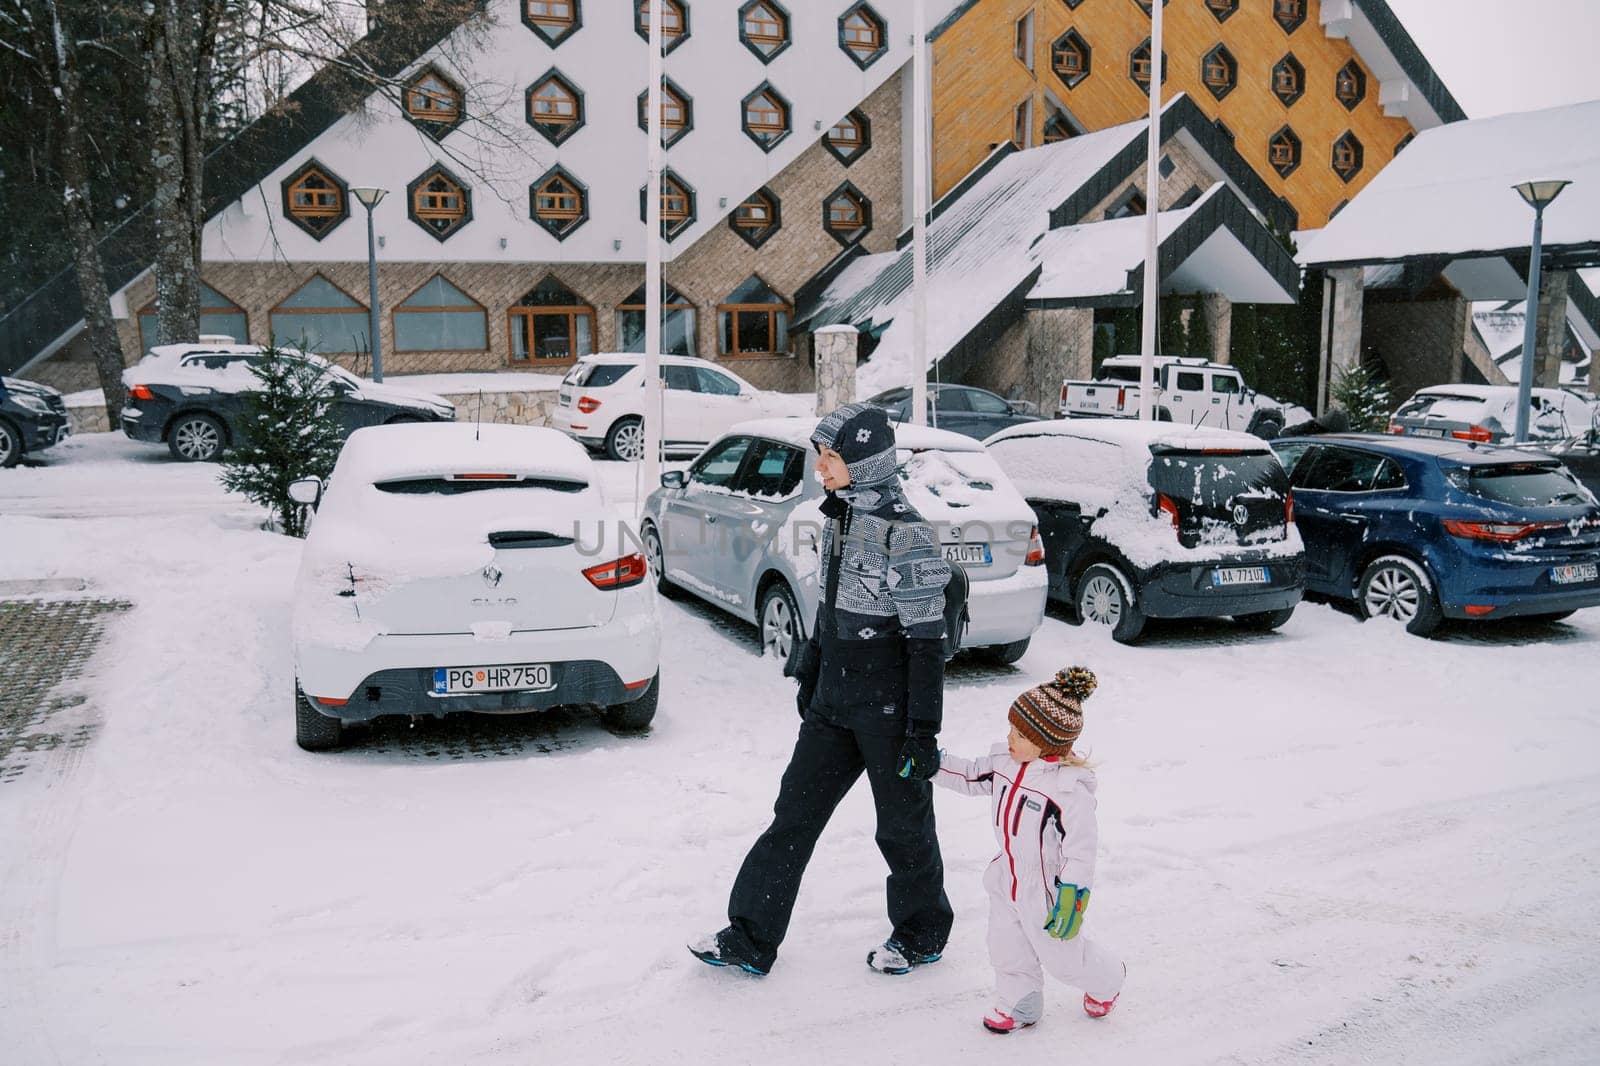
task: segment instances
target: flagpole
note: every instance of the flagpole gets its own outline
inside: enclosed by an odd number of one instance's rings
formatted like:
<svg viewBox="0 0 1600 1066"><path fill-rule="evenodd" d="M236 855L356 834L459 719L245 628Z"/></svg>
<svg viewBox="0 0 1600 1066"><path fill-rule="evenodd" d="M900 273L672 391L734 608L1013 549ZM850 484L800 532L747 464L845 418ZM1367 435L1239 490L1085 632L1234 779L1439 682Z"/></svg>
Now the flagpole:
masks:
<svg viewBox="0 0 1600 1066"><path fill-rule="evenodd" d="M659 485L663 409L660 374L662 295L661 177L663 168L663 150L661 140L661 94L664 63L662 47L662 2L652 0L649 10L649 69L647 87L647 171L645 235L646 261L645 296L645 352L644 487L637 502L641 512L647 495Z"/></svg>
<svg viewBox="0 0 1600 1066"><path fill-rule="evenodd" d="M1154 359L1157 342L1159 288L1158 225L1160 197L1161 111L1161 88L1163 72L1163 0L1153 0L1151 7L1152 32L1149 101L1148 157L1146 171L1146 202L1145 223L1146 247L1144 276L1140 379L1140 420L1152 420L1154 412Z"/></svg>
<svg viewBox="0 0 1600 1066"><path fill-rule="evenodd" d="M912 137L913 197L913 324L911 380L911 423L917 425L927 424L927 381L928 367L926 220L928 209L929 160L928 81L924 0L913 0L913 133Z"/></svg>

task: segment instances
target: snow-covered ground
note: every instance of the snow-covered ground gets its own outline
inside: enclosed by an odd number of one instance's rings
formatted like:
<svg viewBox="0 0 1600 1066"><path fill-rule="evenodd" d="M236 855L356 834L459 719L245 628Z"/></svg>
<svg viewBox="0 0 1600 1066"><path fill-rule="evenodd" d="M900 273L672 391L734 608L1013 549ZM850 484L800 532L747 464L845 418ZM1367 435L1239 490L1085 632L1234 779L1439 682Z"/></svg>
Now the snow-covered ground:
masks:
<svg viewBox="0 0 1600 1066"><path fill-rule="evenodd" d="M86 577L97 592L130 600L82 680L101 723L86 749L45 755L0 789L0 1051L3 1063L259 1064L968 1062L984 1051L1023 1063L1592 1062L1600 1035L1600 936L1591 917L1600 901L1600 700L1593 681L1600 610L1559 625L1458 629L1430 643L1309 604L1278 635L1243 635L1220 623L1162 629L1135 649L1050 618L1017 669L956 664L948 683L945 746L975 754L1003 735L1003 712L1015 693L1070 662L1091 665L1102 681L1085 714L1100 777L1101 865L1086 929L1128 958L1128 989L1109 1020L1087 1020L1070 991L1052 986L1045 1023L1000 1045L978 1025L990 987L980 873L994 851L984 804L941 792L936 800L957 924L944 962L898 979L869 972L864 953L888 931L866 786L848 796L816 853L778 968L764 981L699 965L682 945L720 923L733 872L766 821L795 729L792 684L759 657L753 632L701 606L666 602L662 711L648 737L612 737L586 716L389 728L342 754L308 755L293 744L287 601L299 544L259 530L260 512L214 487L214 469L170 463L163 450L104 435L75 438L30 468L0 472L0 580ZM634 492L631 471L610 466L605 478L619 497Z"/></svg>

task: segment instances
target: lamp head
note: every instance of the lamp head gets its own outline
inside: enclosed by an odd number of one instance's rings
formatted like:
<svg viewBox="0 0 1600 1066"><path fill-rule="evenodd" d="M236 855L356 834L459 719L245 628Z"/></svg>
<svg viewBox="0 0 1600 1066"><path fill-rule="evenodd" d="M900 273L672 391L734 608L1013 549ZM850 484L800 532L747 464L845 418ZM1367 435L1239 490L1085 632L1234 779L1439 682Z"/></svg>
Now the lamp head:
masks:
<svg viewBox="0 0 1600 1066"><path fill-rule="evenodd" d="M377 206L387 194L387 190L379 188L367 187L360 187L349 190L369 210Z"/></svg>
<svg viewBox="0 0 1600 1066"><path fill-rule="evenodd" d="M1548 180L1544 181L1528 181L1512 186L1529 205L1537 210L1548 206L1570 182L1565 180Z"/></svg>

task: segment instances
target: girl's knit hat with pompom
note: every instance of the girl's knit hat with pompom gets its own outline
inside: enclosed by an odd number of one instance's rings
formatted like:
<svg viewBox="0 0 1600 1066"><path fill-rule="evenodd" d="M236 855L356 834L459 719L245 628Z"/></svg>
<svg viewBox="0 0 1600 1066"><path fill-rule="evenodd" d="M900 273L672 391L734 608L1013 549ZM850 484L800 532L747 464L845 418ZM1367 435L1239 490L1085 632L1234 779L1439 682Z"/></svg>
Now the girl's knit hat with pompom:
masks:
<svg viewBox="0 0 1600 1066"><path fill-rule="evenodd" d="M1058 672L1054 679L1030 689L1018 696L1011 706L1008 717L1012 725L1025 737L1040 748L1043 755L1066 755L1083 729L1082 704L1097 687L1097 678L1088 668L1075 666Z"/></svg>

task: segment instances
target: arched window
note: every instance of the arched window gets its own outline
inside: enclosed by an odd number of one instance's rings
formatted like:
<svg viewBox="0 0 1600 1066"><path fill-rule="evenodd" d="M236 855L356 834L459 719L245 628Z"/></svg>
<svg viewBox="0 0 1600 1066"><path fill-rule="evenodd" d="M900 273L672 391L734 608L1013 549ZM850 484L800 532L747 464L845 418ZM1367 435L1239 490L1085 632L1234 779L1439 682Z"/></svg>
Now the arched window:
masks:
<svg viewBox="0 0 1600 1066"><path fill-rule="evenodd" d="M788 353L788 321L793 308L756 275L752 275L729 295L726 301L718 307L719 350L723 356L767 356Z"/></svg>
<svg viewBox="0 0 1600 1066"><path fill-rule="evenodd" d="M235 343L242 344L249 343L247 314L242 308L210 286L200 282L200 311L198 334L228 336ZM159 307L153 299L139 311L138 322L142 350L147 351L158 343L159 326L158 321Z"/></svg>
<svg viewBox="0 0 1600 1066"><path fill-rule="evenodd" d="M695 307L673 288L663 283L661 353L690 356L697 355ZM624 352L644 352L647 316L645 287L641 285L622 303L617 306L615 317L618 350Z"/></svg>
<svg viewBox="0 0 1600 1066"><path fill-rule="evenodd" d="M302 348L321 354L355 354L370 351L367 306L317 273L270 312L269 318L273 345Z"/></svg>
<svg viewBox="0 0 1600 1066"><path fill-rule="evenodd" d="M510 335L510 360L517 365L558 365L571 362L593 352L594 308L551 275L523 296L508 312Z"/></svg>
<svg viewBox="0 0 1600 1066"><path fill-rule="evenodd" d="M396 306L392 313L395 351L482 351L487 349L487 318L485 308L442 276L437 274Z"/></svg>

